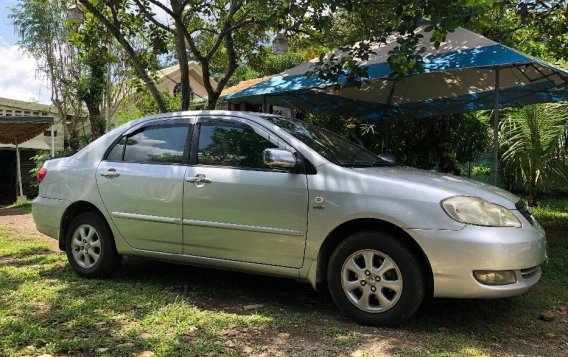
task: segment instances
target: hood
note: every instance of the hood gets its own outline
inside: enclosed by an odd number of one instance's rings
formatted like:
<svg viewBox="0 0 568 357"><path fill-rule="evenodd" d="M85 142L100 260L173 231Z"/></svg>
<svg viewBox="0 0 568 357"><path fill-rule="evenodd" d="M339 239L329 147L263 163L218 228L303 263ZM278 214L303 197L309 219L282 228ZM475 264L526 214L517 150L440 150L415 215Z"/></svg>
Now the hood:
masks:
<svg viewBox="0 0 568 357"><path fill-rule="evenodd" d="M374 176L394 181L405 181L417 185L421 185L430 190L439 190L447 197L459 195L478 197L490 202L495 203L510 209L516 209L515 204L521 198L507 191L491 185L467 178L447 174L401 166L383 166L381 167L359 168L353 168L353 170L361 174Z"/></svg>

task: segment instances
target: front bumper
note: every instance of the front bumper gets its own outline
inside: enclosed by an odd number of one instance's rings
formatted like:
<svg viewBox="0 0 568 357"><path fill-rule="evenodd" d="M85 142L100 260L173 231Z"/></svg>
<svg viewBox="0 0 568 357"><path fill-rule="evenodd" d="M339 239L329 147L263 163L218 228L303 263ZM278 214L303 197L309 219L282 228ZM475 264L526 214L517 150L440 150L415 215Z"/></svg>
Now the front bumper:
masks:
<svg viewBox="0 0 568 357"><path fill-rule="evenodd" d="M521 228L468 226L458 231L409 229L405 230L418 242L429 260L433 272L435 297L468 298L494 298L505 297L523 294L538 282L541 276L541 271L539 267L546 259L546 242L544 230L535 222L534 226L526 224ZM512 284L495 286L485 285L478 282L472 273L477 270L514 270L517 278L516 282Z"/></svg>
<svg viewBox="0 0 568 357"><path fill-rule="evenodd" d="M62 222L62 217L66 209L71 203L71 201L59 199L48 198L37 196L32 202L32 215L38 231L52 238L59 239L61 220Z"/></svg>

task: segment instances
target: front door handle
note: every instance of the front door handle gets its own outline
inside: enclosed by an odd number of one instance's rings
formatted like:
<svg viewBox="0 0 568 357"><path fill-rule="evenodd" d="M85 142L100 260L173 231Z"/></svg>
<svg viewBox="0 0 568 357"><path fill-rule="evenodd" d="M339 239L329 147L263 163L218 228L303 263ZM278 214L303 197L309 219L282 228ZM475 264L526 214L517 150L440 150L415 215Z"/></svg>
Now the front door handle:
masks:
<svg viewBox="0 0 568 357"><path fill-rule="evenodd" d="M199 174L193 177L186 177L186 181L191 183L200 184L208 184L212 182L212 180L208 178L203 174Z"/></svg>
<svg viewBox="0 0 568 357"><path fill-rule="evenodd" d="M100 174L101 176L106 177L117 177L121 175L114 169L112 168L110 169L105 171L101 171Z"/></svg>

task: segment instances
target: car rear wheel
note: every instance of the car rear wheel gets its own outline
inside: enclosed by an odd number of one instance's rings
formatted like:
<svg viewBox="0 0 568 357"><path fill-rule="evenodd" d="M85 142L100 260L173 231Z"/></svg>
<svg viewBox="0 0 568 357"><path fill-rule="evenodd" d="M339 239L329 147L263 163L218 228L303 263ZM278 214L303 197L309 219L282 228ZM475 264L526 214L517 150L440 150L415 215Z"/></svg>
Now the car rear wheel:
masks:
<svg viewBox="0 0 568 357"><path fill-rule="evenodd" d="M412 252L396 236L389 233L370 231L363 231L351 235L336 248L329 261L327 276L329 289L333 299L339 308L359 322L367 325L384 326L395 325L409 318L419 307L424 297L425 291L424 277L418 261Z"/></svg>
<svg viewBox="0 0 568 357"><path fill-rule="evenodd" d="M104 221L98 215L91 213L83 213L73 219L67 231L66 242L66 251L69 262L74 271L79 275L84 277L91 278L108 276L119 266L122 258L116 251L113 238L111 233Z"/></svg>

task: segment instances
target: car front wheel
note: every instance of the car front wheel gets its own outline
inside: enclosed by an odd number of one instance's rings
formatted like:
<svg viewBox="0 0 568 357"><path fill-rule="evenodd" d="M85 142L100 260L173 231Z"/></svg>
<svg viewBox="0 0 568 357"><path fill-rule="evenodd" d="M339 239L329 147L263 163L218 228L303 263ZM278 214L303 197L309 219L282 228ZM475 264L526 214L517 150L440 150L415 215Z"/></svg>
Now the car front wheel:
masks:
<svg viewBox="0 0 568 357"><path fill-rule="evenodd" d="M365 231L353 234L341 243L336 249L329 260L328 271L328 286L333 299L340 309L362 324L381 326L396 325L410 317L419 307L424 297L425 290L424 277L417 259L404 243L393 234L373 231Z"/></svg>
<svg viewBox="0 0 568 357"><path fill-rule="evenodd" d="M67 231L66 242L66 251L69 262L74 271L81 276L89 278L103 277L109 275L120 265L121 257L116 251L112 234L102 218L95 214L91 213L82 213L73 219Z"/></svg>

